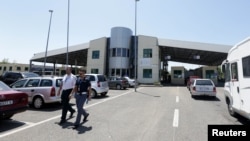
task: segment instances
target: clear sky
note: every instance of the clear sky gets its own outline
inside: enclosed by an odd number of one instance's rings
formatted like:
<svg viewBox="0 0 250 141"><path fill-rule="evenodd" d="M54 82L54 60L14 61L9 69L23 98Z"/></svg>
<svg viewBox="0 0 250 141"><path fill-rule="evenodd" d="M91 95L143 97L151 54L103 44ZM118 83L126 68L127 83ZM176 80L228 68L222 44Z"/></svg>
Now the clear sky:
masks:
<svg viewBox="0 0 250 141"><path fill-rule="evenodd" d="M188 41L233 45L250 36L250 0L140 0L137 4L137 35L143 35L152 36L165 39L172 39ZM67 46L67 20L68 0L2 0L0 6L0 61L7 59L11 62L24 63L28 63L34 53L45 52L48 32L50 15L49 10L53 11L48 50L61 48ZM135 25L135 0L70 0L69 41L69 45L74 45L88 42L101 37L110 37L111 28L117 26L127 27L134 31Z"/></svg>

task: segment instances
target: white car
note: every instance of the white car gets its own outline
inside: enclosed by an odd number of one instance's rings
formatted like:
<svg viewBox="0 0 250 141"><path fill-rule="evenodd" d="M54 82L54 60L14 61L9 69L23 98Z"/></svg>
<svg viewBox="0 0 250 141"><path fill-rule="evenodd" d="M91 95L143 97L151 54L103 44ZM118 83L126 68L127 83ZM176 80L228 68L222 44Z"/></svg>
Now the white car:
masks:
<svg viewBox="0 0 250 141"><path fill-rule="evenodd" d="M43 104L52 103L60 103L61 101L61 95L57 95L59 94L57 93L61 84L62 78L63 77L58 77L54 76L56 77L31 77L18 80L9 86L13 89L19 91L24 92L28 94L28 100L29 102L34 108L39 109L43 107L45 105Z"/></svg>
<svg viewBox="0 0 250 141"><path fill-rule="evenodd" d="M106 77L104 75L100 74L85 74L86 77L89 81L90 79L92 91L92 97L96 97L99 93L102 96L106 96L109 90L108 82Z"/></svg>
<svg viewBox="0 0 250 141"><path fill-rule="evenodd" d="M190 88L190 92L192 97L197 96L205 95L208 96L216 97L216 87L214 83L211 79L193 79L195 80L191 82Z"/></svg>
<svg viewBox="0 0 250 141"><path fill-rule="evenodd" d="M134 87L135 85L135 80L130 78L126 76L127 77L123 77L128 80L129 84L129 87Z"/></svg>

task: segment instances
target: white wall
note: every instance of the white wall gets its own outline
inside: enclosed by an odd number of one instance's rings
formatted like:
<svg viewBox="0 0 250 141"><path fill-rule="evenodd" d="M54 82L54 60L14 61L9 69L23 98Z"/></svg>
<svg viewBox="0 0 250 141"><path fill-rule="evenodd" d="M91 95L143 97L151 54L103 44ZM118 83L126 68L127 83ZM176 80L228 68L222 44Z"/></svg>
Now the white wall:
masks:
<svg viewBox="0 0 250 141"><path fill-rule="evenodd" d="M159 51L158 42L157 38L148 36L144 36L140 35L139 37L138 35L138 59L137 63L138 65L137 74L138 82L141 83L153 83L158 82L160 81L159 74L160 66ZM143 49L152 49L152 58L143 58ZM152 78L143 78L143 69L152 69Z"/></svg>
<svg viewBox="0 0 250 141"><path fill-rule="evenodd" d="M106 65L106 51L107 39L108 38L104 37L102 38L101 38L90 41L88 52L87 65L87 73L91 73L91 69L98 69L98 70L100 74L104 74L105 69ZM99 58L100 59L92 59L92 51L96 51L94 50L98 50L100 51Z"/></svg>

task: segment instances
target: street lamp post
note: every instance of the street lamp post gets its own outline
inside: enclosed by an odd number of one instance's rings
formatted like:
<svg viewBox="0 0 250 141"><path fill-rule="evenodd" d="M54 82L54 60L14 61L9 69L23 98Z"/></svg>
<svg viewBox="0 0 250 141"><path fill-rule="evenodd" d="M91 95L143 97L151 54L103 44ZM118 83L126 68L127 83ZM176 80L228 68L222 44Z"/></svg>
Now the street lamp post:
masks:
<svg viewBox="0 0 250 141"><path fill-rule="evenodd" d="M47 41L45 54L44 63L43 71L43 75L45 75L45 70L47 58L47 54L49 39L50 31L52 16L53 10L49 10L50 14L50 19L48 32Z"/></svg>
<svg viewBox="0 0 250 141"><path fill-rule="evenodd" d="M134 58L135 64L134 62L135 66L135 73L134 71L135 75L134 73L135 77L135 84L134 89L135 87L135 93L137 90L136 91L137 85L137 37L135 36L137 36L136 32L137 28L137 2L140 0L135 0L135 33L134 42L134 46L135 52L134 50L135 55L134 53Z"/></svg>
<svg viewBox="0 0 250 141"><path fill-rule="evenodd" d="M68 62L69 64L68 59L69 61L68 57L68 53L69 41L69 20L70 6L70 0L68 0L68 14L67 27L67 46L66 59L66 67L68 67Z"/></svg>

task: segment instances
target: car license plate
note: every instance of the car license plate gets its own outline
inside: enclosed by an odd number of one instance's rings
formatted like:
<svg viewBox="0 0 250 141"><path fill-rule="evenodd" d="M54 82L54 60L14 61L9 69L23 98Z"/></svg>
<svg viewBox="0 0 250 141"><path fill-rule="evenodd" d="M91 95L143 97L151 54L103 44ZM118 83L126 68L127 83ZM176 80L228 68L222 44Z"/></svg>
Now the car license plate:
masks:
<svg viewBox="0 0 250 141"><path fill-rule="evenodd" d="M13 100L7 100L9 101L4 101L0 102L0 106L10 105L13 104Z"/></svg>
<svg viewBox="0 0 250 141"><path fill-rule="evenodd" d="M201 86L200 91L209 91L209 88L207 87L202 87Z"/></svg>

